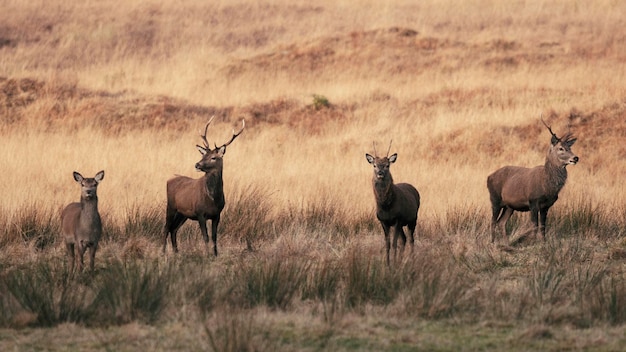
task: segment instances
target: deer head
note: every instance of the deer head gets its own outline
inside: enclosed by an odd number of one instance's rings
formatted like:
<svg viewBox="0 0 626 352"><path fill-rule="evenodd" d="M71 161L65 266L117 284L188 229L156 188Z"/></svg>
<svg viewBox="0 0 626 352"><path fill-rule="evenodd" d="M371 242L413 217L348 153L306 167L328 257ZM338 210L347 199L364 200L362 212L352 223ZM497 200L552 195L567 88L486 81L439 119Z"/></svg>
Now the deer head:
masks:
<svg viewBox="0 0 626 352"><path fill-rule="evenodd" d="M571 148L577 139L572 136L569 132L560 138L552 131L550 126L547 125L545 121L541 118L542 123L543 123L552 135L551 140L551 145L548 153L548 157L550 161L557 165L560 165L564 167L571 164L574 165L579 161L579 157L574 154L571 150Z"/></svg>
<svg viewBox="0 0 626 352"><path fill-rule="evenodd" d="M366 158L369 163L374 166L374 177L379 180L382 180L390 176L390 165L396 161L397 157L396 153L390 156L388 156L391 146L391 141L388 149L387 156L378 158L374 142L374 156L366 153Z"/></svg>
<svg viewBox="0 0 626 352"><path fill-rule="evenodd" d="M211 148L206 136L209 126L214 119L214 115L207 123L205 126L204 133L200 135L203 140L203 146L197 145L196 146L198 150L202 155L202 159L194 165L197 171L208 172L215 169L221 170L223 166L223 157L226 151L226 147L229 145L241 134L245 127L245 120L242 120L242 127L237 133L233 129L233 134L230 140L221 146L214 145L214 149Z"/></svg>
<svg viewBox="0 0 626 352"><path fill-rule="evenodd" d="M104 171L101 171L96 174L94 178L85 178L79 173L75 171L73 173L74 180L81 185L81 199L89 200L93 199L97 197L97 187L104 177Z"/></svg>

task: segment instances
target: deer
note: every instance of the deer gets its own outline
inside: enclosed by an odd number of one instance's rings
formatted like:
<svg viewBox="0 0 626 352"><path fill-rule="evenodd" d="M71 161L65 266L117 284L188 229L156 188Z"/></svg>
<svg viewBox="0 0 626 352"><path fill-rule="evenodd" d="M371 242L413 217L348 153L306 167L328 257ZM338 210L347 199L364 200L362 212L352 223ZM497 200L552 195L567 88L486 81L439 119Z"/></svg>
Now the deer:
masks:
<svg viewBox="0 0 626 352"><path fill-rule="evenodd" d="M95 256L102 233L102 224L100 215L98 209L98 203L97 188L104 177L104 171L100 171L92 178L85 178L78 172L74 171L73 176L74 180L81 185L81 193L80 202L74 202L66 206L61 213L61 225L62 233L66 247L68 259L68 265L71 271L74 271L76 255L80 258L77 264L79 272L83 270L84 264L84 254L89 249L90 271L94 269Z"/></svg>
<svg viewBox="0 0 626 352"><path fill-rule="evenodd" d="M402 183L394 184L392 176L390 172L390 165L396 162L398 153L388 156L391 149L391 141L389 147L386 157L378 157L374 143L374 156L366 153L366 158L369 164L373 165L374 171L372 181L374 195L376 203L376 216L382 226L385 238L386 262L389 267L390 260L390 230L393 230L394 261L396 257L398 237L401 239L401 245L400 254L402 255L406 244L407 238L403 228L406 226L408 229L410 246L412 252L414 245L414 236L420 204L420 195L416 188L410 184L406 183Z"/></svg>
<svg viewBox="0 0 626 352"><path fill-rule="evenodd" d="M211 220L212 239L214 257L218 256L217 241L217 232L221 214L225 204L225 199L223 189L223 157L227 148L243 131L245 127L245 120L242 120L242 128L237 132L233 131L231 139L220 147L214 144L214 149L211 148L206 136L209 126L213 120L214 115L207 123L201 136L204 146L195 145L202 156L201 160L195 164L195 169L200 172L204 172L204 176L198 179L182 176L177 176L168 180L166 185L167 201L166 216L163 247L162 252L166 253L167 240L169 236L174 253L178 252L176 235L180 227L189 219L198 222L208 252L209 237L207 231L207 221Z"/></svg>
<svg viewBox="0 0 626 352"><path fill-rule="evenodd" d="M568 175L566 166L579 163L579 157L572 152L571 147L577 140L569 131L562 137L557 136L541 117L541 120L551 135L551 141L546 155L545 164L531 168L516 166L505 166L490 174L487 179L487 186L490 196L492 211L491 234L491 243L495 241L497 227L501 227L503 238L507 239L506 224L514 211L525 212L530 211L530 216L533 227L532 232L545 241L545 230L548 211L558 199L559 193L564 186Z"/></svg>

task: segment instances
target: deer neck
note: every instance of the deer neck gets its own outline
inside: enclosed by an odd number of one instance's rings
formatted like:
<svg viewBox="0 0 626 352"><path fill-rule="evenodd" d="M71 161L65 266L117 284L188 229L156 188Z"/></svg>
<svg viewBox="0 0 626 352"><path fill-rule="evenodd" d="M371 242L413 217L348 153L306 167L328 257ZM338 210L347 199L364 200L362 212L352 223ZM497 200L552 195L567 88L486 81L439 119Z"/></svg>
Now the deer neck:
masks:
<svg viewBox="0 0 626 352"><path fill-rule="evenodd" d="M564 165L558 165L548 159L547 158L544 166L545 174L545 184L546 190L554 193L558 193L565 184L567 177L567 171Z"/></svg>
<svg viewBox="0 0 626 352"><path fill-rule="evenodd" d="M90 199L81 199L81 206L80 223L83 225L88 227L95 222L100 220L98 209L98 201L97 197Z"/></svg>
<svg viewBox="0 0 626 352"><path fill-rule="evenodd" d="M392 205L395 198L395 194L393 188L393 180L391 175L386 175L383 179L373 178L373 183L374 193L378 207L382 209L389 209Z"/></svg>
<svg viewBox="0 0 626 352"><path fill-rule="evenodd" d="M223 189L222 170L213 170L205 174L205 189L208 195L214 200L223 199Z"/></svg>

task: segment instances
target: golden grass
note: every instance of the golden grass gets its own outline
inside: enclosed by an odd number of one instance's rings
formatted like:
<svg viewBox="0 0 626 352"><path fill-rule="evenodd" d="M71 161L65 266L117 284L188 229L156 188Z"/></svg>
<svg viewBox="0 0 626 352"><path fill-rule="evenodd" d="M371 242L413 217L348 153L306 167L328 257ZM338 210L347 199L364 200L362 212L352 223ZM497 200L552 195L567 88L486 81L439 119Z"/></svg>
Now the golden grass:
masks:
<svg viewBox="0 0 626 352"><path fill-rule="evenodd" d="M129 209L136 206L150 208L165 203L165 181L177 173L199 178L193 166L200 156L193 145L200 140L192 131L175 138L148 131L135 132L121 136L106 137L97 131L87 129L72 133L19 132L4 136L0 160L10 172L3 175L0 190L3 195L0 207L12 212L32 203L57 208L78 199L79 189L70 173L75 170L91 176L103 168L107 174L99 190L101 209L116 219L122 219ZM328 198L354 212L371 211L373 207L370 180L372 172L364 157L364 153L373 151L370 140L376 141L379 154L386 151L389 141L366 131L361 141L342 132L311 138L301 132L279 131L246 132L226 151L224 176L227 194L253 184L267 191L278 210ZM532 152L524 152L524 147L514 145L513 160L489 160L475 152L456 148L454 143L447 143L434 155L428 155L429 143L438 143L432 140L414 143L409 138L393 138L392 152L398 152L399 158L391 170L397 182L412 182L421 192L423 199L422 214L432 215L458 205L489 208L485 183L486 174L505 163L531 166L542 164L545 145L535 145ZM585 154L580 152L581 164L570 168L570 177L557 206L567 206L567 202L585 196L601 203L612 203L622 199L625 189L607 165L594 170L585 165ZM216 124L214 130L229 131L230 125ZM459 143L461 149L471 143Z"/></svg>

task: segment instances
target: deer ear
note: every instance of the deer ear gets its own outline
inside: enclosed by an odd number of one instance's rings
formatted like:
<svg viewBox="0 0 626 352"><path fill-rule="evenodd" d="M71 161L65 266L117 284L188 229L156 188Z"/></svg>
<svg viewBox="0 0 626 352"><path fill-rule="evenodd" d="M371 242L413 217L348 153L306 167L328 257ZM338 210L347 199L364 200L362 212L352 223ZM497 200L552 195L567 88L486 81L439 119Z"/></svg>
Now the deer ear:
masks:
<svg viewBox="0 0 626 352"><path fill-rule="evenodd" d="M97 183L99 183L103 180L104 176L104 170L100 171L95 175L94 179L95 179Z"/></svg>
<svg viewBox="0 0 626 352"><path fill-rule="evenodd" d="M225 145L221 147L220 147L218 151L218 153L220 157L224 155L226 151L226 147Z"/></svg>
<svg viewBox="0 0 626 352"><path fill-rule="evenodd" d="M578 140L575 138L573 139L568 140L564 143L569 147L570 147Z"/></svg>
<svg viewBox="0 0 626 352"><path fill-rule="evenodd" d="M73 172L73 176L76 182L81 183L83 180L84 179L82 175L79 173L75 171Z"/></svg>
<svg viewBox="0 0 626 352"><path fill-rule="evenodd" d="M368 162L368 163L373 164L375 160L375 158L369 154L366 153L365 155Z"/></svg>
<svg viewBox="0 0 626 352"><path fill-rule="evenodd" d="M203 155L205 155L207 153L207 149L199 145L196 145L197 150Z"/></svg>
<svg viewBox="0 0 626 352"><path fill-rule="evenodd" d="M395 163L395 162L397 159L397 153L395 153L389 157L390 164L391 163Z"/></svg>
<svg viewBox="0 0 626 352"><path fill-rule="evenodd" d="M552 135L551 142L551 143L553 146L557 144L560 140L559 138L554 135Z"/></svg>

